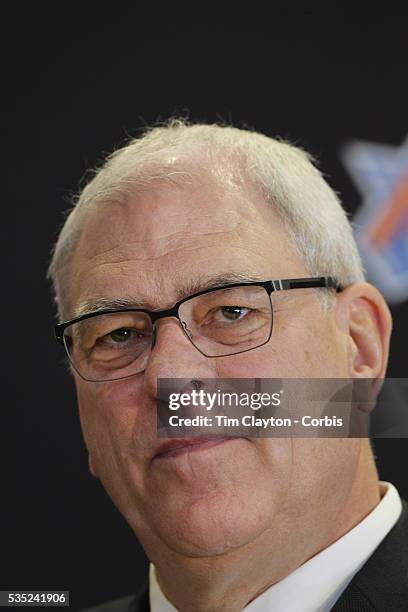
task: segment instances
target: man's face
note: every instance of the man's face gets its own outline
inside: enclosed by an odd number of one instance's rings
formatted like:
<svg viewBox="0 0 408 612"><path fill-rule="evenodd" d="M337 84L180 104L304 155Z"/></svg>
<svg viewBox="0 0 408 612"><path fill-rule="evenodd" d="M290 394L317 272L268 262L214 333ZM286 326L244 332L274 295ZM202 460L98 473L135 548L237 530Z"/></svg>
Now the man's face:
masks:
<svg viewBox="0 0 408 612"><path fill-rule="evenodd" d="M101 383L87 382L75 375L81 421L93 471L137 534L151 559L160 545L189 556L210 556L234 549L267 534L282 552L293 540L324 539L344 505L352 485L360 450L360 440L324 439L236 438L211 447L186 451L179 455L155 456L163 439L156 438L156 399L158 378L292 378L349 377L348 339L337 323L335 311L323 313L313 290L302 289L273 294L274 322L272 337L268 344L248 352L227 357L205 358L185 337L176 319L169 318L159 321L157 339L145 371L123 380ZM271 279L309 276L290 243L273 209L254 192L233 186L195 184L181 187L158 184L152 189L134 196L126 205L109 205L90 216L74 258L70 290L72 311L84 300L104 298L132 298L149 302L152 310L168 308L176 302L183 288L206 276L240 273Z"/></svg>

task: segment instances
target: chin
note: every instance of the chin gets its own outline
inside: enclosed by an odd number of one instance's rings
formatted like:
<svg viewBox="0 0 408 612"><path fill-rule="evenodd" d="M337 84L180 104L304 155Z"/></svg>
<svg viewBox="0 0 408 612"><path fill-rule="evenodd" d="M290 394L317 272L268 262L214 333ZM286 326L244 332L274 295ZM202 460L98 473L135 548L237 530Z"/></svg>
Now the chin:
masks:
<svg viewBox="0 0 408 612"><path fill-rule="evenodd" d="M154 529L159 538L172 550L181 554L195 557L214 556L239 548L253 541L265 531L270 523L270 506L261 511L263 505L261 500L239 491L229 492L218 491L212 495L208 494L194 500L179 500L177 512L167 513L164 506L156 517Z"/></svg>

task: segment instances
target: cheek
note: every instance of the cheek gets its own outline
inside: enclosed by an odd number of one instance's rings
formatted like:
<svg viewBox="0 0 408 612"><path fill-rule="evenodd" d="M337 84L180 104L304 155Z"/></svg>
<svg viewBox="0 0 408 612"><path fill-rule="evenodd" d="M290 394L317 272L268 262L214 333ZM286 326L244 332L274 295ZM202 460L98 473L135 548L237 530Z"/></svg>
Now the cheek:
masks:
<svg viewBox="0 0 408 612"><path fill-rule="evenodd" d="M344 505L349 495L355 476L361 448L361 440L356 438L320 439L297 439L293 441L293 477L299 499L304 504L315 505L323 496L326 501L323 510L329 516L335 516ZM318 495L311 495L311 492L318 492Z"/></svg>
<svg viewBox="0 0 408 612"><path fill-rule="evenodd" d="M319 346L319 340L314 338L313 345L308 337L299 337L292 341L289 337L280 347L268 345L242 354L219 360L217 364L217 373L220 378L283 378L324 377L323 366L329 371L331 376L336 377L332 370L334 364L336 363L334 359L327 359L327 351L323 351ZM326 356L322 358L323 352Z"/></svg>
<svg viewBox="0 0 408 612"><path fill-rule="evenodd" d="M95 456L100 456L103 461L109 446L110 452L124 452L131 447L136 432L140 430L142 425L144 431L151 428L155 423L153 419L148 420L148 415L152 415L152 410L146 410L144 406L145 399L142 394L142 384L133 377L127 381L118 381L111 383L90 384L81 382L76 383L80 418L85 441L89 451Z"/></svg>

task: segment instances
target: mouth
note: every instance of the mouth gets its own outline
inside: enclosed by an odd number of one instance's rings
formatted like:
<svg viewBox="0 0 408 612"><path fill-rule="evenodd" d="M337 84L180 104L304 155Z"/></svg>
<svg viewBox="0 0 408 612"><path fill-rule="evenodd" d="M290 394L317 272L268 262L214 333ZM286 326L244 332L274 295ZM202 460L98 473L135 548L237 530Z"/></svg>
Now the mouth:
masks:
<svg viewBox="0 0 408 612"><path fill-rule="evenodd" d="M215 438L203 437L197 437L193 438L182 438L169 440L161 445L153 458L161 460L179 456L186 453L202 451L210 448L233 440L238 438L232 437L219 437Z"/></svg>

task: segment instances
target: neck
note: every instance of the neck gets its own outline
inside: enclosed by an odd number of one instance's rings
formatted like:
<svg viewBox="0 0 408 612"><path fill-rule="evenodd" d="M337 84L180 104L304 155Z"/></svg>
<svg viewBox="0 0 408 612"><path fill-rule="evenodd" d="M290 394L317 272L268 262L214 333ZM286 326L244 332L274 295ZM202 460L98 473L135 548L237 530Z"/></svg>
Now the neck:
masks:
<svg viewBox="0 0 408 612"><path fill-rule="evenodd" d="M187 557L163 547L154 554L147 554L156 567L156 577L161 589L168 600L181 612L193 610L200 612L238 612L267 589L290 574L298 567L334 542L360 522L380 501L377 473L369 445L369 440L362 442L362 449L357 474L344 505L338 509L326 531L318 521L314 521L314 529L307 528L301 533L280 533L273 529L269 529L254 540L234 550L208 557ZM305 532L309 536L305 542Z"/></svg>
<svg viewBox="0 0 408 612"><path fill-rule="evenodd" d="M181 612L194 610L198 612L238 612L273 584L288 575L296 564L295 558L278 559L276 553L272 554L266 543L270 541L265 533L258 540L236 550L212 557L180 559L173 566L164 563L162 559L155 564L156 578L164 595Z"/></svg>

